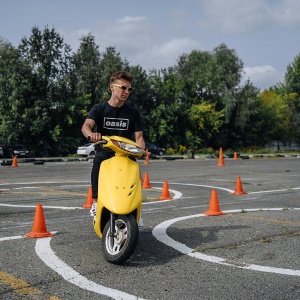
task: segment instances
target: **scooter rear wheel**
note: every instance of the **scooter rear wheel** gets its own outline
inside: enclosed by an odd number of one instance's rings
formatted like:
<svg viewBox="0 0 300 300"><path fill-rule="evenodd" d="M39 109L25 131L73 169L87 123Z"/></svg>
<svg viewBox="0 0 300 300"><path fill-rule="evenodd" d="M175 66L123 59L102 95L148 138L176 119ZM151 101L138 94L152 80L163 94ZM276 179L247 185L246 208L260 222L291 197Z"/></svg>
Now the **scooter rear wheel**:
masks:
<svg viewBox="0 0 300 300"><path fill-rule="evenodd" d="M103 232L102 245L103 250L105 259L109 262L115 264L121 264L131 257L134 252L136 248L139 236L139 231L137 222L133 215L130 214L126 215L120 215L116 217L115 224L116 234L114 238L109 235L110 231L110 221L106 224Z"/></svg>

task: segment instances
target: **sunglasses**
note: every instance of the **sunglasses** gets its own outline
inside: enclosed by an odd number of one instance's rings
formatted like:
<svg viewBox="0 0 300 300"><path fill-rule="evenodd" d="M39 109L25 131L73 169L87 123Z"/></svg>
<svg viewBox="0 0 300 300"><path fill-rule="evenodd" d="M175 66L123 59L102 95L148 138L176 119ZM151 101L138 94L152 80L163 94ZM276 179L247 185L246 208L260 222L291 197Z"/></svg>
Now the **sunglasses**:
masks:
<svg viewBox="0 0 300 300"><path fill-rule="evenodd" d="M129 94L130 93L134 90L133 89L132 87L128 87L121 85L117 84L113 84L113 85L118 87L122 89L122 91L124 91L128 90Z"/></svg>

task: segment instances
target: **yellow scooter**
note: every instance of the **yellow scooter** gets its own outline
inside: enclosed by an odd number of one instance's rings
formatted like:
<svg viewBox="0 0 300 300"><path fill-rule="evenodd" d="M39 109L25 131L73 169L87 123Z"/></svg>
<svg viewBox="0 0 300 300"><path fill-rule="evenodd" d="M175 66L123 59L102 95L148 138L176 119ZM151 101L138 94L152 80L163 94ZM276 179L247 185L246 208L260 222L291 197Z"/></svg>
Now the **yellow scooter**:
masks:
<svg viewBox="0 0 300 300"><path fill-rule="evenodd" d="M139 229L138 224L140 219L142 202L142 193L140 171L138 163L129 157L138 158L143 156L144 152L137 144L130 140L119 136L103 136L100 142L104 148L109 148L115 152L115 156L102 162L100 168L98 184L99 196L98 194L96 215L94 221L94 229L96 233L102 240L102 246L105 259L109 262L115 264L121 264L131 257L135 250L138 242L139 234Z"/></svg>

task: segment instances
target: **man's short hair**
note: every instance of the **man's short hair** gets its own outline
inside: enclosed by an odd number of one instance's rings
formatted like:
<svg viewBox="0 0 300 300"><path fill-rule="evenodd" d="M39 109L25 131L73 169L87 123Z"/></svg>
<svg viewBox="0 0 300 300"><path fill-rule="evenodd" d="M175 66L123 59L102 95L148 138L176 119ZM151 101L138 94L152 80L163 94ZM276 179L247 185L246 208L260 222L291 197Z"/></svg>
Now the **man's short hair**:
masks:
<svg viewBox="0 0 300 300"><path fill-rule="evenodd" d="M110 83L112 83L119 79L122 79L130 82L131 84L133 80L133 78L129 72L125 71L119 71L117 72L116 72L112 75L110 79Z"/></svg>

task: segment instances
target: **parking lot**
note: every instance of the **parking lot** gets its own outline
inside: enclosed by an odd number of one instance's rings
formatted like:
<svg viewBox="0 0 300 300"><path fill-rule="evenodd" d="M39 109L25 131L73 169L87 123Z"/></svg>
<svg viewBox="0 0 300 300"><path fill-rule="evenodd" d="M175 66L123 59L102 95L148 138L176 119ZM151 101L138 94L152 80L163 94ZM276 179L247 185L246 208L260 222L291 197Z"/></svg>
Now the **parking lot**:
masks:
<svg viewBox="0 0 300 300"><path fill-rule="evenodd" d="M142 214L145 225L141 228L138 247L131 259L121 266L108 264L102 256L101 242L94 231L88 209L82 208L86 201L92 164L88 161L52 161L41 164L19 162L18 167L0 166L0 299L147 299L300 299L300 249L299 245L300 227L300 158L290 157L237 159L224 159L225 166L218 166L217 159L152 160L148 165L139 160L142 178L147 171L153 188L143 189L143 202ZM47 228L55 236L36 239L23 236L31 231L37 204L42 204ZM203 213L209 210L213 191L217 191L217 201L223 216L209 216ZM167 179L172 201L157 200ZM244 194L236 195L237 178L240 178Z"/></svg>

